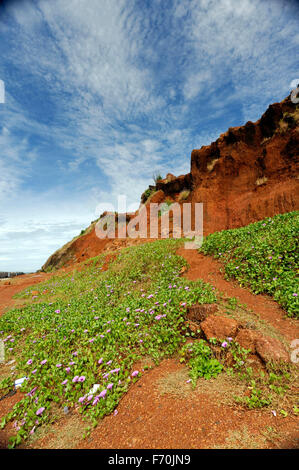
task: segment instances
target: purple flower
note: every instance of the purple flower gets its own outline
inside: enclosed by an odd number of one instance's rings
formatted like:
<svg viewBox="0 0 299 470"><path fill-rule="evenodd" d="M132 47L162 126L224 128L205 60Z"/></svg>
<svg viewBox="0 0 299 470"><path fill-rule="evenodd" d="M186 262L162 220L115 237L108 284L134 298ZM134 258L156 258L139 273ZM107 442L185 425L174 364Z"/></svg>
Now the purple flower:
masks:
<svg viewBox="0 0 299 470"><path fill-rule="evenodd" d="M228 344L228 343L224 341L221 346L224 348L226 348Z"/></svg>
<svg viewBox="0 0 299 470"><path fill-rule="evenodd" d="M131 374L133 376L131 377L136 377L139 373L140 372L136 370Z"/></svg>
<svg viewBox="0 0 299 470"><path fill-rule="evenodd" d="M32 371L32 374L35 374L37 371L37 369L36 369Z"/></svg>
<svg viewBox="0 0 299 470"><path fill-rule="evenodd" d="M83 402L85 399L85 397L80 397L78 401L79 403L83 403Z"/></svg>
<svg viewBox="0 0 299 470"><path fill-rule="evenodd" d="M27 362L28 365L31 365L33 361L32 359L29 359Z"/></svg>
<svg viewBox="0 0 299 470"><path fill-rule="evenodd" d="M105 388L99 395L99 397L104 398L107 392L107 391Z"/></svg>
<svg viewBox="0 0 299 470"><path fill-rule="evenodd" d="M59 314L60 312L59 308L58 310L55 310L55 313Z"/></svg>
<svg viewBox="0 0 299 470"><path fill-rule="evenodd" d="M63 381L62 384L63 385L65 385L68 381L68 379L67 379Z"/></svg>
<svg viewBox="0 0 299 470"><path fill-rule="evenodd" d="M96 396L92 404L92 405L96 405L97 404L99 400L99 396Z"/></svg>
<svg viewBox="0 0 299 470"><path fill-rule="evenodd" d="M107 385L107 389L111 390L113 386L113 383L111 383Z"/></svg>
<svg viewBox="0 0 299 470"><path fill-rule="evenodd" d="M78 380L80 382L84 382L85 380L85 376L80 376Z"/></svg>
<svg viewBox="0 0 299 470"><path fill-rule="evenodd" d="M71 370L70 367L66 367L65 370L68 374Z"/></svg>
<svg viewBox="0 0 299 470"><path fill-rule="evenodd" d="M296 293L291 294L295 297L297 297L299 295Z"/></svg>
<svg viewBox="0 0 299 470"><path fill-rule="evenodd" d="M42 360L40 364L43 365L48 362L47 361L45 358L44 360Z"/></svg>
<svg viewBox="0 0 299 470"><path fill-rule="evenodd" d="M27 392L27 396L33 396L34 393L37 389L37 387L34 387L28 394Z"/></svg>
<svg viewBox="0 0 299 470"><path fill-rule="evenodd" d="M45 407L43 407L39 408L36 412L37 417L38 416L42 414L45 409Z"/></svg>
<svg viewBox="0 0 299 470"><path fill-rule="evenodd" d="M72 380L73 384L74 383L78 382L79 378L79 376L75 376Z"/></svg>
<svg viewBox="0 0 299 470"><path fill-rule="evenodd" d="M98 360L98 364L101 364L103 362L103 358L101 358Z"/></svg>
<svg viewBox="0 0 299 470"><path fill-rule="evenodd" d="M62 364L60 363L58 364L56 364L57 369L58 368L62 367Z"/></svg>

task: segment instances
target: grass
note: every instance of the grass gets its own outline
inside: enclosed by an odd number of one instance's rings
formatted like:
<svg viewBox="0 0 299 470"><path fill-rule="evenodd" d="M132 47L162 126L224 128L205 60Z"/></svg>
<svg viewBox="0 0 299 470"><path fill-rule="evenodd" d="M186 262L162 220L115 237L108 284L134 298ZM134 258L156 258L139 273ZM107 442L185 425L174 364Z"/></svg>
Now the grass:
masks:
<svg viewBox="0 0 299 470"><path fill-rule="evenodd" d="M49 297L41 302L36 299L21 309L13 309L0 318L0 336L5 342L7 359L16 358L16 374L14 378L28 377L21 389L25 396L2 421L2 428L9 421L14 421L18 431L11 439L10 446L18 445L39 427L53 421L53 404L72 409L78 407L81 414L95 426L100 418L113 412L122 396L126 393L131 383L137 381L143 371L134 371L134 364L143 357L151 357L157 365L162 358L172 356L186 340L184 333L184 313L187 306L196 303L216 302L216 296L211 286L201 281L193 282L179 278L179 272L186 262L175 254L179 242L172 240L162 240L152 243L124 249L104 273L101 269L104 258L94 259L83 271L56 277L34 288L44 295ZM1 394L13 385L12 377L0 382ZM97 394L91 398L89 391L94 384L101 384ZM19 296L27 299L31 295L30 288Z"/></svg>
<svg viewBox="0 0 299 470"><path fill-rule="evenodd" d="M207 254L212 254L223 262L227 277L236 279L241 286L250 287L255 294L264 293L273 297L287 312L289 316L299 317L298 274L299 248L298 244L299 222L299 212L295 211L265 219L242 228L226 230L209 235L204 241L200 250Z"/></svg>

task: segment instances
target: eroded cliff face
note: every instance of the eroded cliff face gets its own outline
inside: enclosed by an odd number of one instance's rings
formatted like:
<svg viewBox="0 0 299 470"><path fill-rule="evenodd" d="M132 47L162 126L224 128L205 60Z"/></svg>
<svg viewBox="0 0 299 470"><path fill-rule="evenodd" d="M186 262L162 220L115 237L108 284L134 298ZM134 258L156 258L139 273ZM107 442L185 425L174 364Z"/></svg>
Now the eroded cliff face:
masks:
<svg viewBox="0 0 299 470"><path fill-rule="evenodd" d="M191 151L191 173L181 176L169 182L162 182L158 184L158 189L164 191L165 197L171 196L174 200L178 200L180 191L189 188L190 192L187 202L202 202L204 206L204 234L224 229L239 227L276 214L299 209L299 188L298 171L299 149L299 108L288 97L284 101L270 105L261 118L256 123L248 122L243 126L231 128L210 145Z"/></svg>
<svg viewBox="0 0 299 470"><path fill-rule="evenodd" d="M153 192L145 202L149 219L149 203L162 203L167 200L178 202L203 203L204 217L203 223L204 235L220 230L239 227L274 215L299 209L299 178L298 174L299 152L299 105L294 105L288 96L284 101L270 105L259 121L254 123L248 122L243 126L231 128L210 145L191 151L191 173L177 177L170 174L151 188ZM52 255L41 269L54 269L64 266L69 266L97 255L103 251L112 250L122 245L126 246L137 241L128 239L121 240L99 239L95 232L95 223L92 223L82 236L77 237ZM170 237L172 232L170 214ZM159 225L159 237L161 232Z"/></svg>

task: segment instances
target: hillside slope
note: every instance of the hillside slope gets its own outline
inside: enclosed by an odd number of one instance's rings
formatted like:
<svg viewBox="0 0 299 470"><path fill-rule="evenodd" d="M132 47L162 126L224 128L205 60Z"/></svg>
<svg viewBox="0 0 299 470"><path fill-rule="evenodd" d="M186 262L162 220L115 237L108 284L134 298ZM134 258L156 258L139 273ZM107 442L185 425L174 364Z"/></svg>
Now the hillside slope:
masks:
<svg viewBox="0 0 299 470"><path fill-rule="evenodd" d="M191 151L191 173L177 177L169 174L167 179L161 180L142 195L142 203L155 202L160 203L168 200L179 202L203 203L204 213L204 235L220 230L240 227L264 218L299 209L298 157L299 153L299 108L288 97L280 103L272 104L256 123L248 122L243 126L231 128L211 144ZM50 270L75 263L96 255L121 243L127 245L137 241L100 239L95 235L95 223L92 223L82 236L77 237L52 255L43 266L41 270Z"/></svg>

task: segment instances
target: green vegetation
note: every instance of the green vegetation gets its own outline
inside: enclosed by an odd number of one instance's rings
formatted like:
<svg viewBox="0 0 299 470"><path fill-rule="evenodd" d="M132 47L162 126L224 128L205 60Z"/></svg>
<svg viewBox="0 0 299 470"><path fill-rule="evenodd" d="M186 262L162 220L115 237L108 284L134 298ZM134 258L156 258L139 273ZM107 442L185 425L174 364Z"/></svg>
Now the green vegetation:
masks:
<svg viewBox="0 0 299 470"><path fill-rule="evenodd" d="M299 213L296 211L263 220L238 229L226 230L209 235L204 241L201 250L206 254L212 254L224 263L226 275L231 278L235 278L243 286L250 287L254 293L265 293L270 295L287 311L289 316L299 316L298 277L298 261L299 255L298 244L299 222Z"/></svg>
<svg viewBox="0 0 299 470"><path fill-rule="evenodd" d="M150 197L151 196L156 192L156 189L154 188L149 187L149 188L145 190L141 197L143 203L145 203Z"/></svg>
<svg viewBox="0 0 299 470"><path fill-rule="evenodd" d="M163 179L163 178L160 173L157 173L153 174L153 179L155 183L155 186L158 182L159 181Z"/></svg>
<svg viewBox="0 0 299 470"><path fill-rule="evenodd" d="M90 261L82 271L62 276L52 277L49 281L33 288L41 293L27 306L7 312L0 320L0 337L5 341L7 361L14 357L16 364L14 379L28 377L21 387L24 397L2 421L2 427L13 420L18 433L11 439L10 447L17 445L38 427L53 421L53 407L78 407L83 416L95 426L98 419L112 412L131 383L141 376L142 370L134 370L136 362L143 357L150 357L157 363L164 357L170 356L177 352L186 340L183 315L186 307L195 303L216 302L216 296L211 286L201 281L192 282L179 278L179 272L186 262L175 254L179 242L172 240L161 240L152 243L124 249L106 271L102 271L103 255ZM11 378L0 382L1 397L13 386ZM22 293L24 299L32 298L31 288ZM94 384L100 384L99 390L92 396L90 392ZM41 297L46 300L38 302Z"/></svg>
<svg viewBox="0 0 299 470"><path fill-rule="evenodd" d="M206 341L201 340L191 344L190 343L183 346L181 353L182 357L181 362L185 361L186 358L189 358L188 363L190 370L190 375L193 387L195 388L197 381L198 377L203 377L206 379L210 379L217 376L222 370L223 366L218 360L213 357L213 354L211 349Z"/></svg>
<svg viewBox="0 0 299 470"><path fill-rule="evenodd" d="M186 261L175 253L181 240L162 240L123 249L104 272L105 253L82 263L83 270L54 276L46 282L28 289L16 296L28 302L23 308L10 310L0 318L0 338L5 342L6 360L16 359L14 374L0 381L0 396L4 395L11 390L15 379L27 377L21 388L24 396L1 422L2 429L10 421L14 422L15 434L10 441L10 448L18 445L42 426L54 422L58 410L77 408L88 424L87 435L102 417L113 412L131 384L139 379L146 367L140 366L142 359L150 359L157 365L161 359L178 354L189 370L190 381L195 388L198 378L215 379L223 370L233 381L239 381L247 391L246 395L234 398L249 409L271 407L281 415L298 414L295 385L297 377L292 365L275 367L269 364L264 371L254 370L247 365L248 352L231 338L207 341L194 339L195 334L189 331L185 323L186 308L196 303L221 302L212 286L201 281L190 281L179 276ZM224 262L227 275L235 277L241 284L250 286L254 291L271 293L293 316L298 309L295 268L298 260L298 213L294 212L256 223L240 229L224 231L208 236L202 248L205 253L212 253ZM240 315L241 308L235 298L223 300L223 306L233 315ZM97 391L90 392L95 384L99 385ZM32 298L32 290L39 291Z"/></svg>

